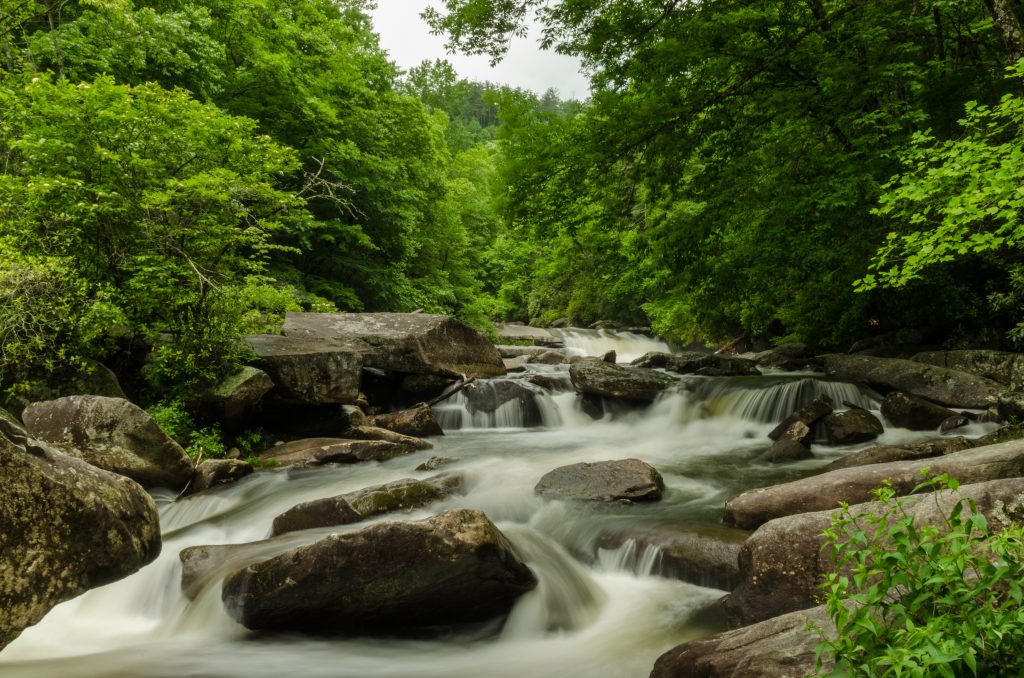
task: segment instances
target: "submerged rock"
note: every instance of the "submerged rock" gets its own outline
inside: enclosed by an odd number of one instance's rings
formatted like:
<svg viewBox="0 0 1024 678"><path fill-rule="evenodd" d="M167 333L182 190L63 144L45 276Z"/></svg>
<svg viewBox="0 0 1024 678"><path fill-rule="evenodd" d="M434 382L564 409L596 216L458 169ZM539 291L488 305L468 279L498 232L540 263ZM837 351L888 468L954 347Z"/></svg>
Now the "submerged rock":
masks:
<svg viewBox="0 0 1024 678"><path fill-rule="evenodd" d="M485 621L507 614L518 597L536 586L536 579L504 535L481 512L465 509L448 511L425 521L380 523L355 533L337 534L238 571L224 581L222 597L230 616L252 630L353 634L393 633L423 628Z"/></svg>
<svg viewBox="0 0 1024 678"><path fill-rule="evenodd" d="M655 468L638 459L621 460L590 463L581 463L560 467L544 475L534 488L536 493L548 499L578 499L596 501L660 501L664 488L664 480Z"/></svg>
<svg viewBox="0 0 1024 678"><path fill-rule="evenodd" d="M381 514L422 507L456 494L464 493L464 478L459 474L442 474L425 480L405 479L378 486L366 488L338 496L316 500L297 505L274 519L271 534L275 536L294 531L336 525L350 524Z"/></svg>
<svg viewBox="0 0 1024 678"><path fill-rule="evenodd" d="M289 465L298 464L315 465L330 463L354 463L366 461L383 461L416 451L416 447L410 444L373 440L356 440L332 438L310 438L285 443L271 448L260 455L261 459L265 461L273 460L281 465Z"/></svg>
<svg viewBox="0 0 1024 678"><path fill-rule="evenodd" d="M967 373L908 360L880 358L860 355L845 355L834 354L824 356L826 374L839 380L863 383L885 392L902 391L948 407L955 407L984 409L996 403L999 395L1005 388L995 381Z"/></svg>
<svg viewBox="0 0 1024 678"><path fill-rule="evenodd" d="M841 412L829 414L822 419L828 441L831 445L848 445L867 442L875 439L885 431L882 422L869 411L861 409L852 409Z"/></svg>
<svg viewBox="0 0 1024 678"><path fill-rule="evenodd" d="M156 558L161 548L158 511L151 497L129 478L102 470L35 441L19 445L0 434L0 466L3 470L3 481L0 485L0 626L0 649L19 635L23 629L39 621L52 607L89 589L122 579Z"/></svg>
<svg viewBox="0 0 1024 678"><path fill-rule="evenodd" d="M34 403L25 410L23 416L27 430L32 437L46 442L65 454L80 458L95 466L130 478L147 487L160 486L181 489L192 477L193 465L180 445L166 435L148 413L127 400L100 396L68 396L57 400Z"/></svg>
<svg viewBox="0 0 1024 678"><path fill-rule="evenodd" d="M896 426L913 430L936 430L948 418L956 416L955 412L922 398L900 392L894 392L887 395L883 401L881 407L882 414L889 422Z"/></svg>
<svg viewBox="0 0 1024 678"><path fill-rule="evenodd" d="M907 462L895 462L841 469L779 485L747 491L729 500L725 508L725 523L744 529L754 529L774 518L801 513L833 509L841 501L852 504L870 500L872 491L888 479L900 495L907 494L921 482L921 469L928 468L932 475L947 473L963 484L1024 476L1024 441L1013 441L1005 443L956 452L939 458Z"/></svg>
<svg viewBox="0 0 1024 678"><path fill-rule="evenodd" d="M811 458L814 456L808 446L796 439L788 438L782 438L773 443L771 447L763 454L756 459L757 462L768 463L781 463L793 461L798 461ZM800 422L796 422L793 427L807 427Z"/></svg>
<svg viewBox="0 0 1024 678"><path fill-rule="evenodd" d="M610 398L618 398L643 402L652 402L664 391L678 382L677 378L658 371L635 367L627 367L597 360L575 362L570 368L570 376L575 387L584 394Z"/></svg>
<svg viewBox="0 0 1024 678"><path fill-rule="evenodd" d="M678 646L659 657L649 678L803 678L815 674L816 660L816 648L821 639L809 626L821 628L834 637L835 629L824 606L780 616L767 621L688 642ZM832 664L826 662L822 669L828 672Z"/></svg>

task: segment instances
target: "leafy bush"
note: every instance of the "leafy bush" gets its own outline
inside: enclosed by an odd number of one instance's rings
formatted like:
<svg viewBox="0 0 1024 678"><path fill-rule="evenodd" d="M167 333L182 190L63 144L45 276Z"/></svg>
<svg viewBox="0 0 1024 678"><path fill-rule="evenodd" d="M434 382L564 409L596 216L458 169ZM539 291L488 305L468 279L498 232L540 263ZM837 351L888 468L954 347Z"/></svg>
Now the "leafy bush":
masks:
<svg viewBox="0 0 1024 678"><path fill-rule="evenodd" d="M1015 524L997 533L969 498L958 501L940 525L916 525L906 506L919 498L896 498L894 488L888 484L874 492L878 504L869 512L853 514L845 504L824 536L835 566L822 585L827 607L838 631L834 638L826 635L818 647L819 676L1019 676L1024 668L1024 657L1019 653L1024 634L1024 527ZM915 490L956 490L959 483L945 474L922 483ZM820 673L824 660L834 658L836 668L830 673ZM939 492L932 495L938 503Z"/></svg>

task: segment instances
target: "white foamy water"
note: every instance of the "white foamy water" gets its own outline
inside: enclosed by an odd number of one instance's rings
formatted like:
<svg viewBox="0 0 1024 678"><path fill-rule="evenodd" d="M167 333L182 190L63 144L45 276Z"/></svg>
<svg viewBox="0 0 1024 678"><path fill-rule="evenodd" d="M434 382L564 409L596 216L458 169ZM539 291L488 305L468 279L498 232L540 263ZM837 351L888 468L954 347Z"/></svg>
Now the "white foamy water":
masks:
<svg viewBox="0 0 1024 678"><path fill-rule="evenodd" d="M570 355L603 356L608 350L616 351L616 360L620 363L628 363L648 352L671 352L670 348L663 340L645 335L620 331L575 328L553 329L548 330L563 342Z"/></svg>

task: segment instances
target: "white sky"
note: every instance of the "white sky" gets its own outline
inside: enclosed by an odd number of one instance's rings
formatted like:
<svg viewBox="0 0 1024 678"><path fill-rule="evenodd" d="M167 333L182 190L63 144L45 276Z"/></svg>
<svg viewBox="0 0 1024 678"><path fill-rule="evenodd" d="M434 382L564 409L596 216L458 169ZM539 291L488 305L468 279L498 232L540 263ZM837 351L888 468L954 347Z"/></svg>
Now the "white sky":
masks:
<svg viewBox="0 0 1024 678"><path fill-rule="evenodd" d="M490 81L531 90L540 95L550 87L556 88L563 99L586 99L589 95L588 79L579 73L579 61L573 58L541 50L537 44L538 33L514 41L506 58L492 69L486 56L469 56L445 53L443 37L430 35L428 27L418 15L428 6L442 7L438 0L376 0L378 8L371 13L376 31L380 36L381 45L400 68L407 69L420 64L423 60L446 59L453 65L460 76L471 80Z"/></svg>

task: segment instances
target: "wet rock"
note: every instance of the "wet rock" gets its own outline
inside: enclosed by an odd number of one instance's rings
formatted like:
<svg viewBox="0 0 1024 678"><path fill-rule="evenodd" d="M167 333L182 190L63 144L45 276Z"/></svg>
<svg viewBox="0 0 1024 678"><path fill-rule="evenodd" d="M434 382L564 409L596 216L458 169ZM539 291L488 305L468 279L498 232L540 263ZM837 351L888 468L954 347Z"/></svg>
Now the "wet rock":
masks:
<svg viewBox="0 0 1024 678"><path fill-rule="evenodd" d="M530 357L538 356L552 352L552 348L539 346L505 345L496 345L496 348L503 359L532 358Z"/></svg>
<svg viewBox="0 0 1024 678"><path fill-rule="evenodd" d="M309 465L317 465L329 463L354 463L366 461L383 461L414 452L417 448L411 445L377 440L357 440L333 438L311 438L298 440L275 446L259 455L263 461L274 461L283 466L298 464Z"/></svg>
<svg viewBox="0 0 1024 678"><path fill-rule="evenodd" d="M848 445L867 442L875 439L885 431L881 422L871 412L861 409L851 409L841 412L830 414L823 418L823 423L828 441L831 445Z"/></svg>
<svg viewBox="0 0 1024 678"><path fill-rule="evenodd" d="M757 354L753 358L757 366L770 369L790 371L821 371L823 367L821 360L803 343L786 343Z"/></svg>
<svg viewBox="0 0 1024 678"><path fill-rule="evenodd" d="M26 429L33 438L46 442L65 454L80 458L95 466L130 478L147 487L160 486L182 489L192 476L194 467L181 446L166 435L148 413L124 399L99 396L69 396L60 399L32 404L23 413Z"/></svg>
<svg viewBox="0 0 1024 678"><path fill-rule="evenodd" d="M439 394L456 381L453 378L431 374L412 374L404 377L401 382L401 389L403 392L420 396L427 396L431 397Z"/></svg>
<svg viewBox="0 0 1024 678"><path fill-rule="evenodd" d="M782 463L807 459L812 458L814 456L808 446L804 444L797 439L785 438L781 438L774 442L770 448L763 454L756 459L757 462L766 463ZM800 422L795 422L794 427L801 426L806 429L808 427Z"/></svg>
<svg viewBox="0 0 1024 678"><path fill-rule="evenodd" d="M0 408L0 436L6 437L10 441L19 445L24 445L28 437L28 434L20 420L5 409Z"/></svg>
<svg viewBox="0 0 1024 678"><path fill-rule="evenodd" d="M266 372L253 367L246 366L236 373L222 380L207 394L203 397L203 407L228 430L239 430L258 413L263 397L274 388L274 383Z"/></svg>
<svg viewBox="0 0 1024 678"><path fill-rule="evenodd" d="M870 499L872 490L881 486L886 478L891 481L898 495L907 494L921 481L921 469L927 468L932 475L947 473L963 484L1024 476L1024 441L1013 441L1005 443L956 452L942 457L908 462L895 462L841 469L778 485L747 491L728 501L725 508L725 523L744 529L754 529L774 518L801 513L833 509L841 501L851 504L860 503Z"/></svg>
<svg viewBox="0 0 1024 678"><path fill-rule="evenodd" d="M603 362L614 364L617 362L617 353L613 350L609 350L602 356L600 357Z"/></svg>
<svg viewBox="0 0 1024 678"><path fill-rule="evenodd" d="M506 374L499 353L484 335L452 317L417 313L293 313L287 313L283 329L285 336L347 347L361 356L363 365L391 372L410 374L433 374L448 377L468 377L485 378Z"/></svg>
<svg viewBox="0 0 1024 678"><path fill-rule="evenodd" d="M693 352L674 354L659 352L650 352L632 361L632 365L639 367L664 369L681 374L696 374L704 376L748 376L760 374L754 362L747 359L711 353Z"/></svg>
<svg viewBox="0 0 1024 678"><path fill-rule="evenodd" d="M994 431L979 438L974 441L974 446L979 447L1017 440L1024 438L1024 424L1007 424Z"/></svg>
<svg viewBox="0 0 1024 678"><path fill-rule="evenodd" d="M821 639L819 635L810 629L811 625L825 629L834 637L835 630L824 605L813 609L788 614L753 625L721 633L682 644L662 655L655 664L649 678L804 678L815 673L816 661L816 648ZM828 672L833 664L826 663L823 669Z"/></svg>
<svg viewBox="0 0 1024 678"><path fill-rule="evenodd" d="M453 463L457 460L442 456L434 456L417 466L415 470L420 471L432 471L437 469L442 466Z"/></svg>
<svg viewBox="0 0 1024 678"><path fill-rule="evenodd" d="M424 404L415 407L396 412L376 415L369 418L369 422L371 426L387 429L405 435L421 438L444 435L443 431L437 422L430 407Z"/></svg>
<svg viewBox="0 0 1024 678"><path fill-rule="evenodd" d="M499 340L506 343L529 342L537 346L548 346L552 344L560 343L561 339L555 336L546 329L524 325L508 324L497 326L496 329Z"/></svg>
<svg viewBox="0 0 1024 678"><path fill-rule="evenodd" d="M919 397L900 392L894 392L887 395L882 402L881 409L883 416L894 426L915 430L935 430L948 418L956 416L956 413L946 408Z"/></svg>
<svg viewBox="0 0 1024 678"><path fill-rule="evenodd" d="M664 488L663 479L655 468L638 459L621 460L590 463L581 463L560 467L544 475L534 488L536 493L548 499L578 499L596 501L660 501Z"/></svg>
<svg viewBox="0 0 1024 678"><path fill-rule="evenodd" d="M356 402L360 387L362 356L353 349L334 345L314 339L271 335L251 335L246 337L246 341L258 357L258 365L269 375L276 387L272 393L275 399L285 403L307 405L351 404Z"/></svg>
<svg viewBox="0 0 1024 678"><path fill-rule="evenodd" d="M596 360L573 363L570 367L570 376L575 387L584 394L610 398L618 398L643 402L652 402L665 390L677 383L677 379L661 372L642 368L621 366Z"/></svg>
<svg viewBox="0 0 1024 678"><path fill-rule="evenodd" d="M425 521L380 523L355 533L337 534L236 572L225 580L222 597L229 614L246 627L255 630L352 634L393 633L405 630L485 621L508 613L517 598L535 586L537 581L508 541L480 511L455 509Z"/></svg>
<svg viewBox="0 0 1024 678"><path fill-rule="evenodd" d="M833 402L827 394L821 394L811 402L795 411L786 418L768 434L769 438L775 441L788 438L809 445L813 439L813 426L833 411Z"/></svg>
<svg viewBox="0 0 1024 678"><path fill-rule="evenodd" d="M930 365L909 360L878 358L869 356L832 354L824 357L826 375L842 380L866 384L884 392L902 391L948 407L976 408L983 409L995 404L1000 393L1005 389L997 382L965 372Z"/></svg>
<svg viewBox="0 0 1024 678"><path fill-rule="evenodd" d="M254 472L253 467L247 462L236 459L218 459L204 461L199 465L191 482L188 487L188 494L196 494L217 486L232 483Z"/></svg>
<svg viewBox="0 0 1024 678"><path fill-rule="evenodd" d="M1024 354L990 350L968 349L966 350L936 351L921 352L913 356L912 360L972 374L992 380L1013 389L1024 389Z"/></svg>
<svg viewBox="0 0 1024 678"><path fill-rule="evenodd" d="M823 574L833 571L830 554L821 548L825 542L822 532L831 526L835 510L787 516L764 523L743 545L739 554L740 583L724 603L734 624L751 624L783 614L818 605ZM996 530L1008 526L1024 512L1024 478L1013 478L960 486L955 494L947 491L907 498L906 513L911 516L916 526L933 525L943 532L947 530L945 518L959 499L971 499ZM868 502L849 507L852 513L870 512L880 515L880 504Z"/></svg>
<svg viewBox="0 0 1024 678"><path fill-rule="evenodd" d="M539 354L528 356L528 364L540 364L555 365L567 363L567 355L561 352L549 350Z"/></svg>
<svg viewBox="0 0 1024 678"><path fill-rule="evenodd" d="M541 388L524 379L497 379L476 382L464 392L466 406L470 413L493 413L502 408L511 409L523 426L528 427L542 425L543 419L537 398L545 394Z"/></svg>
<svg viewBox="0 0 1024 678"><path fill-rule="evenodd" d="M879 445L864 449L836 460L822 470L829 471L866 465L902 461L909 461L941 456L964 450L975 446L967 438L961 437L943 438L908 445Z"/></svg>
<svg viewBox="0 0 1024 678"><path fill-rule="evenodd" d="M956 414L942 421L939 426L939 431L944 434L950 431L966 426L970 423L970 419L965 414Z"/></svg>
<svg viewBox="0 0 1024 678"><path fill-rule="evenodd" d="M334 497L320 499L296 505L274 519L271 534L275 536L289 532L320 527L349 524L382 514L419 508L465 491L464 478L459 474L444 474L423 480L405 479L378 486L366 488Z"/></svg>
<svg viewBox="0 0 1024 678"><path fill-rule="evenodd" d="M663 528L634 533L616 533L604 535L598 540L598 547L605 549L619 549L632 542L639 558L646 549L657 549L658 555L652 574L680 580L700 586L725 590L730 590L739 583L738 556L741 544L749 537L749 532L711 525L687 525L677 529Z"/></svg>
<svg viewBox="0 0 1024 678"><path fill-rule="evenodd" d="M355 427L370 426L369 421L362 409L355 405L343 405L342 410L350 426Z"/></svg>
<svg viewBox="0 0 1024 678"><path fill-rule="evenodd" d="M15 639L23 629L39 621L54 606L89 589L122 579L156 558L161 548L158 511L152 499L137 483L123 476L105 471L33 440L19 445L0 434L0 466L3 470L3 481L0 485L0 630L0 649Z"/></svg>
<svg viewBox="0 0 1024 678"><path fill-rule="evenodd" d="M515 358L507 359L503 359L503 364L507 373L518 373L525 372L530 361L530 357L525 355Z"/></svg>
<svg viewBox="0 0 1024 678"><path fill-rule="evenodd" d="M402 434L383 428L371 426L354 426L346 433L349 437L362 440L378 440L410 446L417 450L433 449L432 443L421 438Z"/></svg>

